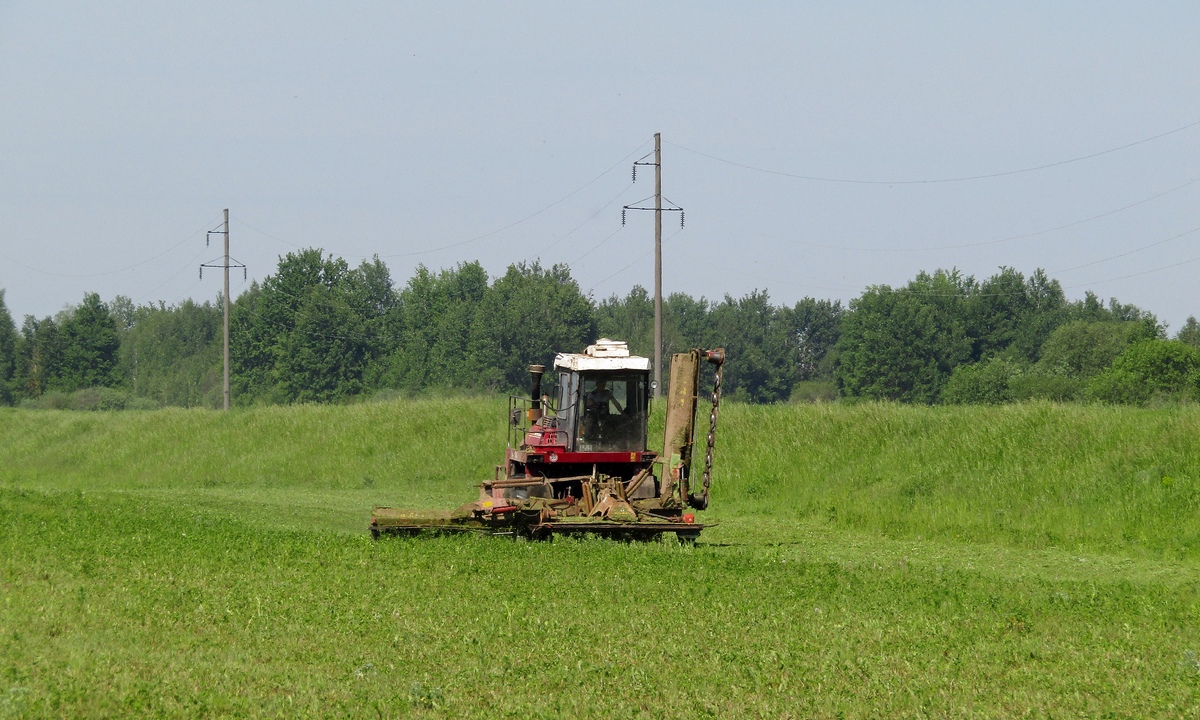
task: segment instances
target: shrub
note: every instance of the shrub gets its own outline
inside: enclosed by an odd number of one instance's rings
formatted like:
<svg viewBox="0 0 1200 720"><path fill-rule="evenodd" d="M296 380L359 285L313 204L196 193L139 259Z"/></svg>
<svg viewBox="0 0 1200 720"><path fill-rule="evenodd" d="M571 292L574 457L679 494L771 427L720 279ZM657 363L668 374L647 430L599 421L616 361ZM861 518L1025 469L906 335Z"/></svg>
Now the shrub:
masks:
<svg viewBox="0 0 1200 720"><path fill-rule="evenodd" d="M1176 340L1143 340L1132 345L1115 360L1110 368L1093 379L1088 386L1088 394L1094 399L1115 403L1144 404L1156 397L1180 397L1196 389L1195 379L1200 372L1200 349Z"/></svg>
<svg viewBox="0 0 1200 720"><path fill-rule="evenodd" d="M832 402L838 400L837 385L832 381L809 380L797 382L793 387L790 396L790 401L803 403L826 402Z"/></svg>
<svg viewBox="0 0 1200 720"><path fill-rule="evenodd" d="M1080 399L1085 388L1084 380L1062 374L1041 372L1036 369L1012 379L1010 386L1013 400L1019 401L1040 399L1058 402L1066 402Z"/></svg>
<svg viewBox="0 0 1200 720"><path fill-rule="evenodd" d="M1102 322L1074 321L1062 325L1053 332L1041 348L1038 369L1042 374L1084 378L1090 378L1104 371L1131 343L1149 338L1153 328L1142 322Z"/></svg>
<svg viewBox="0 0 1200 720"><path fill-rule="evenodd" d="M942 391L941 398L944 404L1001 404L1011 401L1013 397L1011 386L1014 379L1023 374L1023 368L1017 363L1000 358L994 358L985 362L961 365L955 368Z"/></svg>
<svg viewBox="0 0 1200 720"><path fill-rule="evenodd" d="M131 396L127 391L103 387L92 387L79 390L71 393L57 392L48 393L37 399L29 398L22 401L21 407L30 409L92 411L149 410L160 408L160 404L149 398Z"/></svg>

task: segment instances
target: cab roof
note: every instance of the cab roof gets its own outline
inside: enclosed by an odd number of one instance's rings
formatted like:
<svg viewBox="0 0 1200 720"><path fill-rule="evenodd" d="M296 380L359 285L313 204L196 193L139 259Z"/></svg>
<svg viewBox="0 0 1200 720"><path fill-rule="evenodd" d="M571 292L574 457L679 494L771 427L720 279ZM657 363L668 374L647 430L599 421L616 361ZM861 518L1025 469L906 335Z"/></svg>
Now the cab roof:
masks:
<svg viewBox="0 0 1200 720"><path fill-rule="evenodd" d="M617 371L622 370L649 371L651 367L651 359L630 354L626 342L602 338L587 347L584 353L560 353L555 357L554 368L575 371Z"/></svg>

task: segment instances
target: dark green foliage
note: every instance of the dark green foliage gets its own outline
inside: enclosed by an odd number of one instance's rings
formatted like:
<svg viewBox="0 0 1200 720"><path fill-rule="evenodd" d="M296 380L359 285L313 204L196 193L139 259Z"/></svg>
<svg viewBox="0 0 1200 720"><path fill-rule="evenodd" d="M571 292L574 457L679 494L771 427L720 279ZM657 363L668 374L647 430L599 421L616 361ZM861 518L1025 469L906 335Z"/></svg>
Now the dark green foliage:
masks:
<svg viewBox="0 0 1200 720"><path fill-rule="evenodd" d="M1066 303L1060 285L1039 269L1028 278L1011 268L1002 268L998 274L981 283L953 272L922 273L904 289L894 290L886 286L871 288L851 304L851 312L843 321L836 368L839 387L846 396L931 403L955 372L959 375L942 398L946 403L991 402L1036 398L1062 400L1078 398L1087 379L1104 370L1130 343L1143 338L1162 337L1164 330L1153 314L1111 299L1106 307L1092 292L1076 303ZM1009 364L966 367L1003 357Z"/></svg>
<svg viewBox="0 0 1200 720"><path fill-rule="evenodd" d="M730 360L723 379L727 398L756 403L826 400L839 396L923 403L997 402L1035 398L1082 399L1087 381L1105 369L1132 341L1165 337L1165 329L1150 312L1091 294L1068 304L1058 283L1039 270L1027 277L1010 267L981 282L952 270L921 273L904 287L871 286L845 310L839 302L806 297L791 307L773 305L766 290L716 302L676 292L663 300L663 357L695 347L725 347ZM434 272L422 266L399 291L379 258L354 267L315 248L282 256L277 272L236 298L232 311L232 392L237 403L340 402L370 394L414 394L436 389L478 391L523 390L529 363L551 364L555 352L578 351L601 336L626 341L634 354L654 357L654 302L646 289L636 285L625 297L612 296L596 304L582 293L566 267L519 263L492 279L478 262ZM120 386L136 398L169 405L219 405L221 304L139 307L121 295L106 305L93 293L80 305L45 319L26 318L18 337L0 299L0 404L87 388ZM1200 344L1200 325L1192 318L1177 336L1184 343ZM713 370L705 365L705 387Z"/></svg>
<svg viewBox="0 0 1200 720"><path fill-rule="evenodd" d="M840 301L819 300L806 296L790 310L788 321L796 349L796 380L800 382L820 380L831 381L833 377L833 351L840 336L843 311Z"/></svg>
<svg viewBox="0 0 1200 720"><path fill-rule="evenodd" d="M164 304L142 306L121 314L130 325L124 332L121 348L122 373L127 385L135 396L149 399L160 405L220 407L222 400L222 308L209 302L198 304L189 299L177 306L168 307Z"/></svg>
<svg viewBox="0 0 1200 720"><path fill-rule="evenodd" d="M0 404L5 405L12 404L14 397L16 369L17 365L17 352L18 334L11 315L4 300L4 290L0 288Z"/></svg>
<svg viewBox="0 0 1200 720"><path fill-rule="evenodd" d="M979 361L1001 354L1031 362L1037 359L1039 349L1054 327L1063 320L1067 307L1060 284L1049 279L1040 268L1026 280L1022 274L1011 268L1002 267L1000 273L984 281L976 287L967 282L964 289L970 294L964 308L966 325L972 340L972 359Z"/></svg>
<svg viewBox="0 0 1200 720"><path fill-rule="evenodd" d="M956 272L937 271L933 276L922 273L903 289L895 290L887 286L873 286L851 304L851 311L843 320L835 371L839 387L844 394L855 397L925 403L934 403L955 366L971 359L972 343L967 331L964 309L967 293L975 287L973 279L963 277Z"/></svg>
<svg viewBox="0 0 1200 720"><path fill-rule="evenodd" d="M75 307L61 328L62 338L62 363L55 387L69 392L90 387L110 387L119 383L120 379L118 368L120 346L116 322L96 293L87 293L79 306Z"/></svg>
<svg viewBox="0 0 1200 720"><path fill-rule="evenodd" d="M1165 327L1159 323L1155 315L1130 304L1123 304L1111 297L1106 307L1094 293L1087 291L1084 299L1069 305L1066 312L1068 320L1081 320L1105 322L1138 322L1145 325L1145 337L1165 337Z"/></svg>
<svg viewBox="0 0 1200 720"><path fill-rule="evenodd" d="M564 264L545 269L536 261L531 264L521 263L510 265L505 275L495 281L484 296L471 335L475 356L497 371L494 377L507 388L524 388L528 386L529 364L551 365L556 352L578 352L597 338L597 324L592 303L582 292Z"/></svg>
<svg viewBox="0 0 1200 720"><path fill-rule="evenodd" d="M50 316L40 320L32 316L25 316L17 348L17 364L15 376L15 383L20 394L25 397L38 398L46 391L53 390L63 361L62 352L62 337L57 324Z"/></svg>
<svg viewBox="0 0 1200 720"><path fill-rule="evenodd" d="M1194 393L1197 388L1197 378L1200 371L1200 349L1175 340L1146 339L1132 344L1113 362L1111 367L1094 378L1088 385L1089 394L1096 399L1117 403L1143 404L1157 397L1166 399L1179 397L1190 391Z"/></svg>
<svg viewBox="0 0 1200 720"><path fill-rule="evenodd" d="M1087 383L1079 378L1056 374L1044 374L1034 369L1011 378L1009 384L1013 400L1018 401L1039 399L1060 402L1066 402L1080 399Z"/></svg>
<svg viewBox="0 0 1200 720"><path fill-rule="evenodd" d="M837 341L843 309L840 302L805 298L791 308L773 306L766 291L755 291L741 298L726 297L719 304L680 293L671 294L664 302L664 357L696 347L725 347L729 357L737 359L727 366L724 381L728 396L752 402L774 402L788 399L796 383L817 382L820 388L810 387L804 392L826 398L832 378L832 351ZM635 354L653 357L653 300L644 288L636 285L625 298L611 297L599 303L597 313L599 335L626 340Z"/></svg>
<svg viewBox="0 0 1200 720"><path fill-rule="evenodd" d="M789 400L795 402L832 402L838 399L837 384L831 380L805 380L797 383L792 388Z"/></svg>
<svg viewBox="0 0 1200 720"><path fill-rule="evenodd" d="M598 336L627 341L632 353L646 357L653 357L654 325L654 301L645 288L636 284L624 299L614 295L598 303L596 310ZM691 348L687 343L697 328L687 327L691 314L695 314L704 322L707 318L707 302L702 299L697 302L687 295L675 294L664 300L664 344L673 350L663 352L679 352L681 348ZM683 326L670 322L678 315L685 319ZM700 328L701 333L708 328Z"/></svg>
<svg viewBox="0 0 1200 720"><path fill-rule="evenodd" d="M34 398L51 391L70 392L89 387L111 387L120 384L119 357L120 342L115 321L96 293L87 293L80 305L60 313L58 320L49 317L39 320L31 316L26 317L16 350L17 360L15 383L21 395Z"/></svg>
<svg viewBox="0 0 1200 720"><path fill-rule="evenodd" d="M1038 363L1038 371L1045 375L1057 375L1087 380L1103 371L1132 343L1153 336L1153 328L1145 323L1137 321L1100 321L1076 320L1062 325L1053 332L1041 348L1041 357Z"/></svg>
<svg viewBox="0 0 1200 720"><path fill-rule="evenodd" d="M723 302L712 307L710 313L711 337L726 348L729 357L737 359L727 365L724 372L724 388L730 397L748 402L767 403L786 400L796 379L797 358L794 338L787 320L787 310L772 306L765 291L756 291L737 300L727 295Z"/></svg>
<svg viewBox="0 0 1200 720"><path fill-rule="evenodd" d="M1177 334L1175 339L1195 347L1200 347L1200 324L1194 316L1189 316L1184 326Z"/></svg>
<svg viewBox="0 0 1200 720"><path fill-rule="evenodd" d="M484 358L477 357L472 342L472 331L484 297L488 290L488 277L481 265L475 262L461 264L455 269L434 274L421 265L400 294L392 315L399 339L398 346L384 362L380 384L415 392L431 387L481 388L499 383L495 375L488 377L484 370Z"/></svg>
<svg viewBox="0 0 1200 720"><path fill-rule="evenodd" d="M128 390L104 387L90 387L68 393L59 391L49 392L36 399L28 398L22 401L20 407L24 409L94 411L145 410L159 409L161 404L149 398L133 396Z"/></svg>
<svg viewBox="0 0 1200 720"><path fill-rule="evenodd" d="M377 259L352 271L344 260L325 257L320 249L307 249L281 257L278 273L266 278L261 287L253 287L236 305L230 321L238 341L231 342L231 358L239 402L257 399L286 402L329 401L360 393L369 362L388 350L388 337L382 332L393 303L390 277Z"/></svg>
<svg viewBox="0 0 1200 720"><path fill-rule="evenodd" d="M717 337L710 320L709 314L713 304L703 297L695 299L685 293L673 293L664 300L664 354L669 354L687 351L696 347L709 347L722 345L723 340ZM652 331L653 323L653 312L651 303L648 323ZM646 347L652 354L652 332Z"/></svg>
<svg viewBox="0 0 1200 720"><path fill-rule="evenodd" d="M959 365L955 368L942 391L941 400L947 404L1003 404L1014 399L1012 385L1014 380L1022 376L1022 368L1018 363L999 357L995 357L985 362Z"/></svg>

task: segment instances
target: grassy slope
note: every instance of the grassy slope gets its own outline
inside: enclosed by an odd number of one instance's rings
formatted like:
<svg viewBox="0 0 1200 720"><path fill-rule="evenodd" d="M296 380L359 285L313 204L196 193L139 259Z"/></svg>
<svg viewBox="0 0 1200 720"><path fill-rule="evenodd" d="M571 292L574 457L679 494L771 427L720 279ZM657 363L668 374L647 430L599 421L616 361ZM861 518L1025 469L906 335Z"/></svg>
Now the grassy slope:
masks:
<svg viewBox="0 0 1200 720"><path fill-rule="evenodd" d="M1200 550L1200 407L1157 409L1039 404L998 407L908 407L868 404L852 406L724 406L718 435L712 519L731 522L751 515L760 524L815 521L902 538L932 537L1033 547L1087 548L1166 557L1192 556ZM492 473L505 444L502 400L454 399L334 407L306 406L258 408L229 414L195 409L116 413L24 412L0 408L0 482L16 487L122 491L218 506L273 527L361 530L372 504L447 507L473 498L471 484ZM651 438L661 443L661 417L655 416Z"/></svg>
<svg viewBox="0 0 1200 720"><path fill-rule="evenodd" d="M1000 408L726 407L722 415L712 512L720 522L694 549L591 541L530 544L468 538L369 543L361 530L373 502L450 506L470 497L469 481L489 472L503 444L501 401L435 400L399 404L253 409L226 416L202 410L99 415L0 411L0 715L237 714L656 717L1098 714L1175 716L1200 713L1200 574L1195 543L1199 413L1188 408L1152 411L1036 405Z"/></svg>
<svg viewBox="0 0 1200 720"><path fill-rule="evenodd" d="M1173 557L1196 556L1200 546L1200 406L1165 409L1039 404L986 407L907 407L867 404L855 406L735 407L722 431L723 460L716 507L783 517L827 518L838 525L883 532L900 537L937 537L1035 547L1089 548Z"/></svg>

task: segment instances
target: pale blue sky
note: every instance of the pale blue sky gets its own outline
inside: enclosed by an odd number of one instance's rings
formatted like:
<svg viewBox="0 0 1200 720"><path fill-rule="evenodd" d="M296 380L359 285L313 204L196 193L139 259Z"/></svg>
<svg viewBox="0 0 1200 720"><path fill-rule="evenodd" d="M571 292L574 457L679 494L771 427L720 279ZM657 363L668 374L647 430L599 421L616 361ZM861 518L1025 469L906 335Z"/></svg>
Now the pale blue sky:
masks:
<svg viewBox="0 0 1200 720"><path fill-rule="evenodd" d="M352 261L379 253L402 285L418 262L435 269L478 258L493 275L519 259L571 263L574 276L598 298L652 284L652 215L633 213L622 231L619 208L654 192L649 168L631 188L629 164L650 150L654 131L664 137L664 194L687 209L687 228L666 216L665 289L714 298L765 287L779 304L808 295L849 300L871 283L903 284L919 270L953 266L982 279L1007 264L1027 273L1043 266L1077 298L1087 289L1146 307L1177 328L1190 313L1200 315L1200 181L1200 125L1116 152L1038 171L963 182L890 185L814 181L746 169L697 154L794 175L857 180L923 180L1003 173L1104 151L1200 122L1200 3L762 3L746 7L709 3L355 3L57 3L0 1L0 283L13 316L51 314L90 290L147 301L215 298L221 286L217 272L198 279L196 266L220 254L203 243L224 207L231 208L233 254L258 279L274 271L280 253L315 244Z"/></svg>

